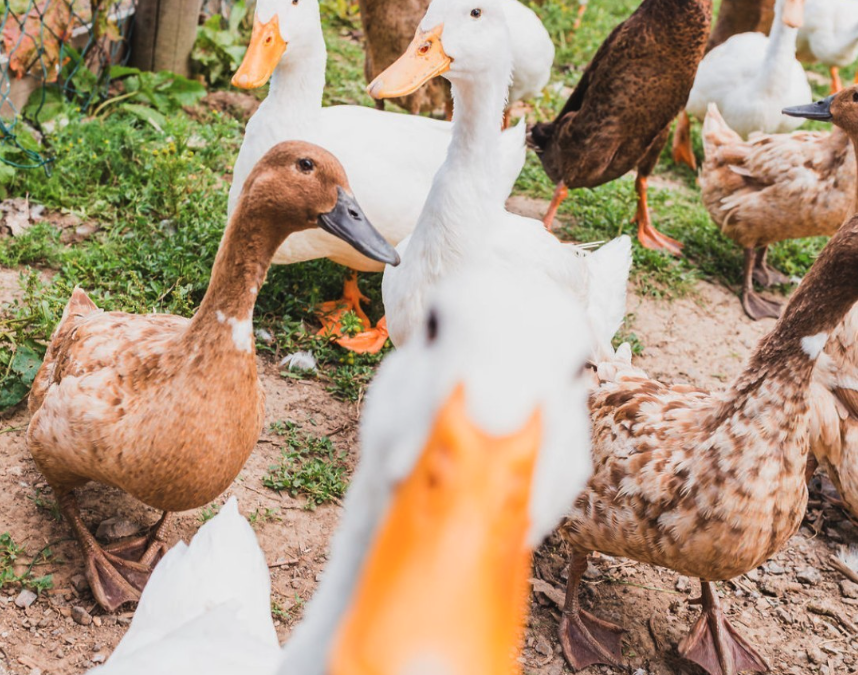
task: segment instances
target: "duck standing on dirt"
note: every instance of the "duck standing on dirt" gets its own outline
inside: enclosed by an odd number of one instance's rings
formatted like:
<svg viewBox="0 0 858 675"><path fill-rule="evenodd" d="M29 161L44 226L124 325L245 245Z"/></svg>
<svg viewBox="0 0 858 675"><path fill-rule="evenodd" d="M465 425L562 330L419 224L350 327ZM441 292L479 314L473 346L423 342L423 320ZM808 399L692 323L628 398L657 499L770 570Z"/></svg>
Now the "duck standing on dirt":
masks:
<svg viewBox="0 0 858 675"><path fill-rule="evenodd" d="M83 551L87 578L98 603L109 611L138 598L153 568L165 549L164 535L171 512L188 510L207 504L229 486L254 448L263 424L264 396L257 375L252 318L257 295L277 248L293 232L319 227L353 244L361 253L389 264L398 264L398 255L365 218L353 197L343 168L329 152L305 142L287 142L277 145L263 157L249 176L214 263L209 288L194 319L162 314L137 315L120 312L101 312L80 288L75 290L54 333L28 401L32 417L26 434L30 452L50 486ZM102 549L83 523L73 490L92 480L118 487L164 514L150 536Z"/></svg>
<svg viewBox="0 0 858 675"><path fill-rule="evenodd" d="M544 222L549 229L568 188L594 187L616 179L633 169L637 170L636 182L638 239L643 246L680 255L682 245L652 227L647 201L647 181L667 140L671 123L686 102L708 38L711 18L711 0L645 0L630 18L615 28L596 53L567 102L554 121L535 125L529 137L548 176L558 185Z"/></svg>
<svg viewBox="0 0 858 675"><path fill-rule="evenodd" d="M767 250L771 244L788 239L816 236L831 236L854 211L856 184L855 150L846 132L838 128L830 132L812 131L797 131L790 134L752 134L747 141L729 127L713 102L702 125L705 157L699 180L703 201L712 219L723 233L744 249L744 270L742 290L742 305L747 315L754 320L779 316L783 303L761 297L754 289L754 282L766 287L789 283L789 278L767 264Z"/></svg>
<svg viewBox="0 0 858 675"><path fill-rule="evenodd" d="M580 609L577 590L591 550L668 568L702 580L702 611L692 631L681 641L678 651L713 675L733 675L742 671L766 672L766 662L728 622L721 609L713 581L730 579L754 569L783 547L801 524L808 497L805 476L810 445L811 403L808 395L815 378L814 369L830 334L858 299L858 217L853 217L834 235L788 303L773 331L758 344L742 373L725 393L715 395L686 385L666 386L627 364L605 363L598 365L599 385L591 396L594 474L559 531L573 548L560 637L565 656L576 669L595 663L620 664L622 629Z"/></svg>

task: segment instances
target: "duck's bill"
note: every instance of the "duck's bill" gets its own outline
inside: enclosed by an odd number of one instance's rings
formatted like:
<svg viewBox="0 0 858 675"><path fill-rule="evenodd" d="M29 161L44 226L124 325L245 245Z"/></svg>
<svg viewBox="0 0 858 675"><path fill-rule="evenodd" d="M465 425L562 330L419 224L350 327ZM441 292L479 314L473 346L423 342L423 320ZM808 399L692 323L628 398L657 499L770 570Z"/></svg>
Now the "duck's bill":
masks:
<svg viewBox="0 0 858 675"><path fill-rule="evenodd" d="M830 107L834 94L824 99L807 105L787 107L781 111L785 115L804 118L812 120L831 120L832 116Z"/></svg>
<svg viewBox="0 0 858 675"><path fill-rule="evenodd" d="M262 86L267 83L276 68L287 48L287 43L281 36L278 17L276 13L266 24L255 18L249 45L243 60L231 81L234 86L244 89L254 89Z"/></svg>
<svg viewBox="0 0 858 675"><path fill-rule="evenodd" d="M429 80L448 71L452 60L444 51L441 39L443 24L424 32L418 31L405 53L371 82L367 89L368 93L376 99L393 98L407 95L412 93Z"/></svg>
<svg viewBox="0 0 858 675"><path fill-rule="evenodd" d="M786 26L794 28L801 28L804 22L804 8L805 0L785 0L783 8L782 21Z"/></svg>
<svg viewBox="0 0 858 675"><path fill-rule="evenodd" d="M399 264L400 260L398 253L370 223L355 199L342 188L338 187L338 199L334 209L327 213L319 215L318 224L320 228L341 239L349 244L362 254L374 260L395 266Z"/></svg>
<svg viewBox="0 0 858 675"><path fill-rule="evenodd" d="M528 541L531 486L541 438L541 422L538 410L519 431L504 437L489 436L471 422L466 411L464 386L459 385L441 409L414 469L395 489L386 514L377 529L359 575L347 612L336 632L329 658L328 675L395 675L403 673L434 673L441 675L511 673L520 650L526 615L531 552Z"/></svg>

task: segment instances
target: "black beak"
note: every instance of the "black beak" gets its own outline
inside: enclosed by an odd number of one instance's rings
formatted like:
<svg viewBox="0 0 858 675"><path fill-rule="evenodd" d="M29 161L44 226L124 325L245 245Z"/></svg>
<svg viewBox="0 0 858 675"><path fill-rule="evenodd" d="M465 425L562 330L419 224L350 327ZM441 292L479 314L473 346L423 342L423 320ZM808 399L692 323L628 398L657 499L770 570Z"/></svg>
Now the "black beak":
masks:
<svg viewBox="0 0 858 675"><path fill-rule="evenodd" d="M812 120L831 120L832 116L830 109L830 105L835 96L834 94L824 99L807 105L784 108L781 112L785 115L796 117L800 117Z"/></svg>
<svg viewBox="0 0 858 675"><path fill-rule="evenodd" d="M375 260L395 266L401 261L396 251L369 222L356 200L342 188L337 186L338 200L333 210L319 216L318 221L319 227L348 243L361 253Z"/></svg>

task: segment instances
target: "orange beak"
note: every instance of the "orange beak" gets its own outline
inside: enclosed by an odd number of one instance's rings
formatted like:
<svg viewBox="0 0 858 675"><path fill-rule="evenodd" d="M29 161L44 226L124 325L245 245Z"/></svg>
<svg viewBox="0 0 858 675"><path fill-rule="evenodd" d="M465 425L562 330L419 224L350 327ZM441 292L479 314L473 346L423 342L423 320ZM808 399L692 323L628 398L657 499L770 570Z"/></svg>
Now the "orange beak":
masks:
<svg viewBox="0 0 858 675"><path fill-rule="evenodd" d="M271 20L264 24L255 18L249 46L243 60L231 81L234 86L244 89L253 89L263 86L270 78L287 48L287 43L283 39L280 32L278 17L276 13Z"/></svg>
<svg viewBox="0 0 858 675"><path fill-rule="evenodd" d="M518 661L526 619L531 550L527 544L531 484L541 437L541 416L537 410L521 430L507 437L491 437L472 425L466 414L464 386L458 386L440 412L431 435L411 475L396 488L387 515L364 562L351 605L336 633L328 667L331 675L398 675L402 673L435 673L439 675L512 674L521 672Z"/></svg>
<svg viewBox="0 0 858 675"><path fill-rule="evenodd" d="M804 17L804 8L805 0L785 0L782 20L785 25L794 28L802 28Z"/></svg>
<svg viewBox="0 0 858 675"><path fill-rule="evenodd" d="M448 71L452 60L444 51L441 41L443 23L426 32L418 31L404 54L372 81L367 89L370 96L379 99L400 97L412 93L429 80Z"/></svg>

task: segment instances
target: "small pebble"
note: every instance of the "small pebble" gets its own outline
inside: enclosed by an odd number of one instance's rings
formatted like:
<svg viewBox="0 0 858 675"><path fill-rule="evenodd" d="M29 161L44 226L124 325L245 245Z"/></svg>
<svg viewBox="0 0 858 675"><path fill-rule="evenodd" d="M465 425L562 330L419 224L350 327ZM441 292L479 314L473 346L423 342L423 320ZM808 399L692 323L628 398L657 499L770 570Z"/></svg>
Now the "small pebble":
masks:
<svg viewBox="0 0 858 675"><path fill-rule="evenodd" d="M91 659L93 663L99 664L105 662L106 658L105 654L101 653L96 653L98 654L93 655L92 659Z"/></svg>
<svg viewBox="0 0 858 675"><path fill-rule="evenodd" d="M855 583L849 580L843 580L840 584L841 595L846 598L854 599L858 599L858 584Z"/></svg>
<svg viewBox="0 0 858 675"><path fill-rule="evenodd" d="M86 626L92 624L93 618L85 608L78 606L74 606L71 611L71 616L74 621L80 625Z"/></svg>
<svg viewBox="0 0 858 675"><path fill-rule="evenodd" d="M72 576L70 580L72 585L78 593L82 593L89 589L89 584L84 574L77 574Z"/></svg>
<svg viewBox="0 0 858 675"><path fill-rule="evenodd" d="M113 517L101 522L98 527L96 534L97 538L112 541L135 535L141 531L141 525L132 521L118 517Z"/></svg>
<svg viewBox="0 0 858 675"><path fill-rule="evenodd" d="M799 570L796 574L796 578L801 582L810 585L816 585L822 581L822 575L817 568L809 566Z"/></svg>
<svg viewBox="0 0 858 675"><path fill-rule="evenodd" d="M27 589L23 589L14 601L16 606L23 609L29 608L36 600L38 596L33 592Z"/></svg>
<svg viewBox="0 0 858 675"><path fill-rule="evenodd" d="M691 590L691 586L689 578L685 576L679 576L677 580L675 585L675 589L680 592L686 593Z"/></svg>

